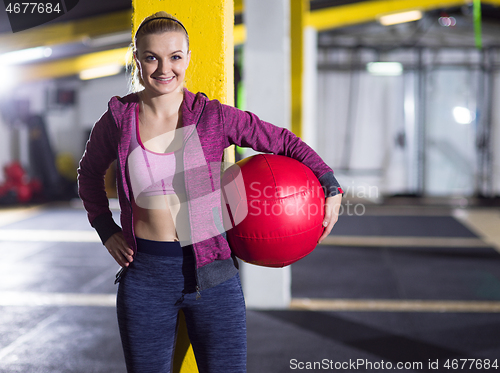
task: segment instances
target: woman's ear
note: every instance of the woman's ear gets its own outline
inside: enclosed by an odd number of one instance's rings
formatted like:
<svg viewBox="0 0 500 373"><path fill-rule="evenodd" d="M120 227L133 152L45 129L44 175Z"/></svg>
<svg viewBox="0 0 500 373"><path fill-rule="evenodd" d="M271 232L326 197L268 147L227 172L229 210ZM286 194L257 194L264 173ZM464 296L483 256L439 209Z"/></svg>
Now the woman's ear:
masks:
<svg viewBox="0 0 500 373"><path fill-rule="evenodd" d="M137 55L137 51L134 51L133 53L133 57L136 69L140 72L141 70L141 65L139 59Z"/></svg>

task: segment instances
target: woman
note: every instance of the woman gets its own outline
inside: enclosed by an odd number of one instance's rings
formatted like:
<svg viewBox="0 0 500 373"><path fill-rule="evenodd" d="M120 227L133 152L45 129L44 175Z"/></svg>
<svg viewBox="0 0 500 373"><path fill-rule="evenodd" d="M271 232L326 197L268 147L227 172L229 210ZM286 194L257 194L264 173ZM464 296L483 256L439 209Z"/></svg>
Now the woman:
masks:
<svg viewBox="0 0 500 373"><path fill-rule="evenodd" d="M190 59L188 32L179 21L164 11L145 18L136 32L133 45L136 74L142 89L122 98L115 97L110 100L108 110L94 126L79 167L79 191L91 224L97 231L104 245L123 270L118 279L117 313L128 372L170 372L178 312L182 309L185 315L189 336L200 372L246 372L246 329L245 306L236 264L225 237L220 208L220 168L224 148L234 144L269 153L280 154L295 158L311 168L327 192L325 207L324 232L320 240L327 236L337 220L341 196L341 190L330 169L315 152L289 131L264 122L254 115L208 99L201 92L195 95L182 86ZM121 228L113 221L105 191L103 177L108 167L117 158L118 193L121 211Z"/></svg>

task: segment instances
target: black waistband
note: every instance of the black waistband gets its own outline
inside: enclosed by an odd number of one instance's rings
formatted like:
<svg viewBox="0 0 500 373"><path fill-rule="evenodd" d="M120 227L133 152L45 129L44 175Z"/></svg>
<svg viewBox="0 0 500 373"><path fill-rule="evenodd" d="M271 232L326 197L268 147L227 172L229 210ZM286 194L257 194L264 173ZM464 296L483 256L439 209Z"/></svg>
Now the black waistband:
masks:
<svg viewBox="0 0 500 373"><path fill-rule="evenodd" d="M137 251L140 252L152 255L164 256L179 257L185 256L192 255L192 246L190 245L182 247L179 241L156 241L139 238L136 237L137 247Z"/></svg>

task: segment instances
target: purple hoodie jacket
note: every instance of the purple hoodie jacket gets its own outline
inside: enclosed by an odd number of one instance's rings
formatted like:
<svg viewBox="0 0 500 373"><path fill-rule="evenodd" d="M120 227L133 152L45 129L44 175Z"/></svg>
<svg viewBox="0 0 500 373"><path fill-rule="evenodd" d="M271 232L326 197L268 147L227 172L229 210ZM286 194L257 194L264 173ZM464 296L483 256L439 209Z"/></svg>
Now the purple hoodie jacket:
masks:
<svg viewBox="0 0 500 373"><path fill-rule="evenodd" d="M232 144L244 147L250 147L259 152L278 154L294 158L310 168L323 186L328 196L337 195L341 190L332 171L312 149L290 131L261 120L255 115L207 98L202 93L194 94L185 89L181 110L184 135L183 165L193 249L196 261L196 278L199 291L216 285L236 275L237 269L222 227L222 215L219 195L213 192L220 191L220 168L224 149ZM125 238L132 249L136 252L131 203L133 195L126 169L132 132L135 128L139 99L137 94L130 94L122 98L114 96L109 102L107 110L94 126L78 169L78 180L79 194L87 211L90 223L97 231L103 243L113 234L122 230ZM117 185L121 214L121 228L114 222L105 190L104 177L109 165L117 159Z"/></svg>

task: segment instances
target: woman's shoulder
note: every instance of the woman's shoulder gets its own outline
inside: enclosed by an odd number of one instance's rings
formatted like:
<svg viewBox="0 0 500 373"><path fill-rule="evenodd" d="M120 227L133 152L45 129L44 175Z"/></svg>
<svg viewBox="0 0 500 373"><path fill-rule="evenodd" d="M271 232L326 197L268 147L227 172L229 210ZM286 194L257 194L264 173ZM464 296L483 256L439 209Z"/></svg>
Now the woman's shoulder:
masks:
<svg viewBox="0 0 500 373"><path fill-rule="evenodd" d="M96 124L113 128L125 128L130 127L134 117L134 113L136 113L137 105L139 101L137 93L134 93L123 96L114 96L109 99L108 106L108 110L106 110Z"/></svg>
<svg viewBox="0 0 500 373"><path fill-rule="evenodd" d="M138 93L134 92L128 94L124 96L114 96L109 100L109 104L120 105L125 105L133 103L138 103L139 101L139 97Z"/></svg>
<svg viewBox="0 0 500 373"><path fill-rule="evenodd" d="M194 93L184 88L184 103L186 107L190 112L195 113L218 111L220 106L223 105L216 99L212 99L208 97L205 93L201 92Z"/></svg>
<svg viewBox="0 0 500 373"><path fill-rule="evenodd" d="M132 93L121 97L119 96L114 96L109 100L108 105L109 111L113 116L113 117L117 118L121 117L125 115L127 116L132 115L135 111L139 102L139 97L137 93Z"/></svg>

